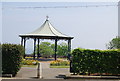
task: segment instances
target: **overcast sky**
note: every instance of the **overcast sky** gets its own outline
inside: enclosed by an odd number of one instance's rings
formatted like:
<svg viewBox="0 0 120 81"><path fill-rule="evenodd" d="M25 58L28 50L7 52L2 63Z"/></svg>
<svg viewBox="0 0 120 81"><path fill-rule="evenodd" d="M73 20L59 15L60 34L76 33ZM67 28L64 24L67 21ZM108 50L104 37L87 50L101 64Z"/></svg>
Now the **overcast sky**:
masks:
<svg viewBox="0 0 120 81"><path fill-rule="evenodd" d="M13 43L18 44L20 43L20 39L18 35L21 34L29 33L29 32L33 31L39 27L43 24L46 18L46 15L50 16L49 17L49 19L53 26L61 32L68 35L73 36L74 36L74 39L72 41L72 48L83 47L81 48L94 49L106 49L106 42L107 44L110 40L118 35L118 10L117 6L101 7L88 7L68 8L31 8L34 7L46 7L65 6L74 6L97 5L117 5L117 2L115 2L109 3L111 2L103 3L97 2L91 3L93 2L88 2L64 3L66 2L58 3L53 3L37 2L39 3L33 2L12 2L8 3L2 3L3 10L2 11L2 42L5 43ZM29 40L27 43L27 49L30 49L28 50L29 52L31 48L32 50L32 44L33 46L32 40ZM21 7L32 7L30 8L19 8Z"/></svg>

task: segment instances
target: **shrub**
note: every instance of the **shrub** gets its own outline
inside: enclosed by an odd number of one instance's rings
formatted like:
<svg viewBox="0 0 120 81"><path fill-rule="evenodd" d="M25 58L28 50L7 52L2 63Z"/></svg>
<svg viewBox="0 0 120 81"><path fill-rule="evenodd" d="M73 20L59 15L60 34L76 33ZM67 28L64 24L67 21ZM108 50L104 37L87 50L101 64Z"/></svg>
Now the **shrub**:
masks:
<svg viewBox="0 0 120 81"><path fill-rule="evenodd" d="M35 60L29 60L23 59L22 61L22 65L37 65L39 61Z"/></svg>
<svg viewBox="0 0 120 81"><path fill-rule="evenodd" d="M53 61L49 64L52 66L69 66L70 62L69 64L69 61L57 60L55 61Z"/></svg>
<svg viewBox="0 0 120 81"><path fill-rule="evenodd" d="M21 45L11 44L2 44L2 74L13 74L11 75L15 76L21 67L21 64L22 56L24 53L24 49Z"/></svg>
<svg viewBox="0 0 120 81"><path fill-rule="evenodd" d="M79 49L74 49L74 51L72 53L72 60L71 58L72 65L71 63L72 68L71 73L83 74L87 73L91 74L89 73L99 73L101 74L106 73L114 75L116 75L120 74L120 51L118 50L93 50L85 49L81 49L77 48Z"/></svg>

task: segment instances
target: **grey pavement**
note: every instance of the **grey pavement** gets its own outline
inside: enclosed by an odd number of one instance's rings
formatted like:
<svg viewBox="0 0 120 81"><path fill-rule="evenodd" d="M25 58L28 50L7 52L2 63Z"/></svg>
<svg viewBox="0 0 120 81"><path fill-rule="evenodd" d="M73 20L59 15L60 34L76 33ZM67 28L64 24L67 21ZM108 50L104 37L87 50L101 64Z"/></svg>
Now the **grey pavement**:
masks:
<svg viewBox="0 0 120 81"><path fill-rule="evenodd" d="M1 81L120 81L120 80L96 80L94 79L88 80L89 79L77 80L70 79L72 80L67 79L69 80L56 79L4 79Z"/></svg>
<svg viewBox="0 0 120 81"><path fill-rule="evenodd" d="M37 76L37 69L36 71L37 67L36 68L32 67L22 67L20 71L18 73L15 78L18 79L29 79Z"/></svg>
<svg viewBox="0 0 120 81"><path fill-rule="evenodd" d="M49 68L49 64L51 63L48 62L44 62L40 63L42 64L42 75L43 79L36 79L37 75L37 67L22 67L21 69L16 76L17 77L11 78L9 78L5 79L5 78L1 81L22 81L20 80L25 81L27 80L32 81L39 81L37 80L42 81L120 81L120 80L116 80L112 79L113 80L101 79L76 79L72 80L74 79L69 79L65 80L62 78L61 77L61 76L66 75L70 75L69 70L69 68Z"/></svg>
<svg viewBox="0 0 120 81"><path fill-rule="evenodd" d="M49 68L50 63L47 62L43 62L41 63L42 67L42 75L43 79L62 79L61 76L71 74L69 72L69 68L58 68L60 69L56 68ZM20 79L27 79L36 78L37 76L37 67L22 67L20 71L18 73L15 78Z"/></svg>

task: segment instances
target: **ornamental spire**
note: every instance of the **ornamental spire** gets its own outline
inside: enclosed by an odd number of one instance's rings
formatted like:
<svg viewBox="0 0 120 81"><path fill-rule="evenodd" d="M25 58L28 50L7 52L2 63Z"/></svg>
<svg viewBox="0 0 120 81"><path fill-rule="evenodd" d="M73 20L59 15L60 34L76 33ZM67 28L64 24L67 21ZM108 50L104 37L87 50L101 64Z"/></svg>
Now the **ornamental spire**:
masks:
<svg viewBox="0 0 120 81"><path fill-rule="evenodd" d="M50 19L49 18L48 14L46 17L46 20Z"/></svg>

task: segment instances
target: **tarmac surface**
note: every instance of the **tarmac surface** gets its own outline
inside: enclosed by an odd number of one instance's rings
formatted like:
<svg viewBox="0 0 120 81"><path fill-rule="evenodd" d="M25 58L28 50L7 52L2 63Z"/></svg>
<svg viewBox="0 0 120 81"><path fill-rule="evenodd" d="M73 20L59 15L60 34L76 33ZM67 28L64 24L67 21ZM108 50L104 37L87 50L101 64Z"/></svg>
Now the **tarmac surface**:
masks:
<svg viewBox="0 0 120 81"><path fill-rule="evenodd" d="M45 79L64 79L60 76L65 75L69 75L70 74L69 69L70 68L58 68L60 69L56 68L49 68L50 63L48 62L43 62L41 63L42 67L42 78ZM37 77L37 67L22 67L20 71L18 73L15 78L18 79L33 79Z"/></svg>
<svg viewBox="0 0 120 81"><path fill-rule="evenodd" d="M102 80L90 79L77 80L71 79L67 80L59 79L4 79L1 81L120 81L120 80Z"/></svg>
<svg viewBox="0 0 120 81"><path fill-rule="evenodd" d="M41 63L42 67L42 79L38 79L37 76L37 67L22 67L21 69L16 76L17 77L7 78L2 78L2 81L120 81L120 80L116 79L63 79L64 75L70 75L69 68L49 68L50 63L48 62L43 62Z"/></svg>

